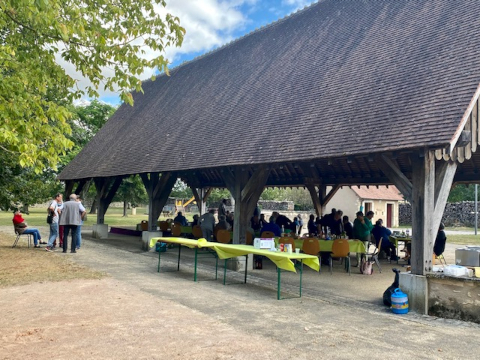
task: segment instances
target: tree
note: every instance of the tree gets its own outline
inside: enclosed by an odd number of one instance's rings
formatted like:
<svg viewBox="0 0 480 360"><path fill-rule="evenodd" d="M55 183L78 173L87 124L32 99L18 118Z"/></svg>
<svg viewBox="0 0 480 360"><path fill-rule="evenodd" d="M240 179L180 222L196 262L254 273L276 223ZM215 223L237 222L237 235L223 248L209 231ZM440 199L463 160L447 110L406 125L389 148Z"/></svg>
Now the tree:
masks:
<svg viewBox="0 0 480 360"><path fill-rule="evenodd" d="M133 175L127 178L124 178L114 198L115 201L121 201L124 203L123 210L123 216L126 217L127 215L127 207L128 203L131 203L133 207L137 207L140 203L144 203L148 202L148 196L140 176Z"/></svg>
<svg viewBox="0 0 480 360"><path fill-rule="evenodd" d="M454 187L451 190L448 198L448 202L474 201L475 199L475 185L467 186L464 184L459 184Z"/></svg>
<svg viewBox="0 0 480 360"><path fill-rule="evenodd" d="M179 179L178 178L171 192L170 196L176 198L186 199L190 199L193 195L191 188L187 186L184 182Z"/></svg>
<svg viewBox="0 0 480 360"><path fill-rule="evenodd" d="M66 105L83 96L98 97L100 87L108 91L119 92L122 101L132 104L131 90L142 91L140 76L148 69L168 72L167 61L162 54L166 46L181 46L185 30L179 25L179 19L168 13L162 17L158 10L166 5L164 0L85 1L35 0L5 0L0 3L0 149L12 155L21 167L31 167L38 174L46 168L55 169L63 153L74 145L67 137L71 132L68 120L72 115ZM70 76L62 66L58 64L57 58L76 71L90 83L82 89L79 79Z"/></svg>

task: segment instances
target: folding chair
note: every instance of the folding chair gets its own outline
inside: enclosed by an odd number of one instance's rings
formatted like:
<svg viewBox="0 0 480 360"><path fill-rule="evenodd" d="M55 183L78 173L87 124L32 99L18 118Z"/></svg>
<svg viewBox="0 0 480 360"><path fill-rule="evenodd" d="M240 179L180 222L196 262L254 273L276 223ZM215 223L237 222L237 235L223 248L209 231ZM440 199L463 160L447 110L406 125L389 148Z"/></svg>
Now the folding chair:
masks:
<svg viewBox="0 0 480 360"><path fill-rule="evenodd" d="M16 247L21 236L25 236L27 237L28 245L29 249L32 241L32 234L23 234L17 233L19 232L15 230L16 238L13 244L12 248Z"/></svg>
<svg viewBox="0 0 480 360"><path fill-rule="evenodd" d="M378 245L378 247L377 245L372 253L367 252L369 251L367 249L366 258L367 262L369 258L370 257L371 257L377 266L379 270L380 274L381 272L381 268L378 257L379 254L381 249L381 245L383 240L383 238L380 238Z"/></svg>
<svg viewBox="0 0 480 360"><path fill-rule="evenodd" d="M332 275L333 273L333 258L341 258L341 259L345 258L345 265L347 272L348 270L349 275L351 275L350 252L350 247L347 239L335 239L332 245L332 251L331 255L329 259L330 267L330 271Z"/></svg>
<svg viewBox="0 0 480 360"><path fill-rule="evenodd" d="M217 234L217 240L219 243L223 243L227 244L231 242L231 233L227 230L219 230Z"/></svg>
<svg viewBox="0 0 480 360"><path fill-rule="evenodd" d="M295 252L295 243L293 238L289 237L281 237L279 240L279 244L291 244L292 246L292 251Z"/></svg>

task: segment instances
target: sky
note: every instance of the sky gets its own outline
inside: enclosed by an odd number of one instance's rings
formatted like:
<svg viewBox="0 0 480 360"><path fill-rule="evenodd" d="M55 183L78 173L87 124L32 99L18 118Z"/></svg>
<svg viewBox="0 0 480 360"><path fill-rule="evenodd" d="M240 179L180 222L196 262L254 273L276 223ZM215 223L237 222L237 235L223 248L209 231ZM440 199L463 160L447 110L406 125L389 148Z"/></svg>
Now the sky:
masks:
<svg viewBox="0 0 480 360"><path fill-rule="evenodd" d="M167 11L180 18L180 23L187 31L181 48L167 48L165 53L170 62L169 68L172 68L205 53L217 48L262 26L266 25L286 16L299 9L311 4L315 0L167 0ZM119 104L120 100L116 94L102 92L100 88L100 100L114 105ZM146 74L145 79L149 78L151 74Z"/></svg>

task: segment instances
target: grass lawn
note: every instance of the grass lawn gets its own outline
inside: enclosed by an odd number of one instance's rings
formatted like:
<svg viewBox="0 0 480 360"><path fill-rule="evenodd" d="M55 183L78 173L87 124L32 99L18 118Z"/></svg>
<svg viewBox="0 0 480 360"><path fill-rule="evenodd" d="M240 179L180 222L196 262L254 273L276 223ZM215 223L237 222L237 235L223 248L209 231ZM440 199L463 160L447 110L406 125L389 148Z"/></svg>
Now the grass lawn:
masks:
<svg viewBox="0 0 480 360"><path fill-rule="evenodd" d="M14 237L0 232L0 262L1 266L0 277L0 287L5 287L19 285L23 285L35 282L54 281L59 281L77 279L99 279L105 276L105 274L77 265L70 260L68 254L63 254L55 252L46 252L44 248L27 248L27 241L19 241L17 247L12 248Z"/></svg>
<svg viewBox="0 0 480 360"><path fill-rule="evenodd" d="M459 235L448 234L447 237L447 243L457 244L462 245L476 245L480 246L480 234L476 236L477 235L465 235L457 234Z"/></svg>
<svg viewBox="0 0 480 360"><path fill-rule="evenodd" d="M148 216L145 208L137 208L137 215L131 215L131 210L127 210L128 217L123 217L123 208L109 208L105 216L105 223L111 226L134 226L144 220L148 220ZM29 226L49 226L46 222L47 213L45 208L31 208L28 215L24 213L24 218ZM0 214L0 226L7 226L12 225L13 212L1 212ZM86 226L90 226L96 223L96 214L88 214L87 221L83 224ZM187 220L192 221L193 219L193 214L186 213ZM160 220L166 219L166 217L161 216Z"/></svg>

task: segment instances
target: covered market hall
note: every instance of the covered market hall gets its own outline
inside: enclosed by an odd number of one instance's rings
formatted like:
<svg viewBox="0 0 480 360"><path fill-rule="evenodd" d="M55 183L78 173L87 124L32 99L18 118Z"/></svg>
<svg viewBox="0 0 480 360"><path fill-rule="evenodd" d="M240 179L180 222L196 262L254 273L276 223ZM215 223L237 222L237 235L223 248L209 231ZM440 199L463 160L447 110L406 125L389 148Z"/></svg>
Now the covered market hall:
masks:
<svg viewBox="0 0 480 360"><path fill-rule="evenodd" d="M149 197L149 230L155 232L157 220L177 179L181 179L191 187L200 209L212 188L227 188L235 200L234 243L244 243L247 224L265 187L282 186L307 187L318 216L322 215L328 202L340 187L363 185L395 185L412 205L412 253L411 274L413 291L432 268L432 248L452 184L479 182L480 156L476 151L479 144L480 21L476 1L409 1L405 0L357 1L324 0L312 5L170 70L170 75L161 74L153 81L144 81L143 92L133 92L134 106L123 104L89 143L59 175L59 179L66 182L67 190L79 193L88 181L95 181L99 206L97 224L103 224L105 213L124 177L136 174L141 176ZM412 297L413 306L422 309L421 295Z"/></svg>

